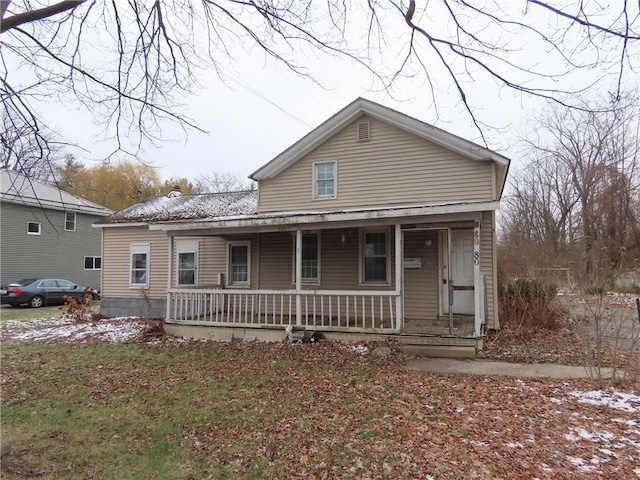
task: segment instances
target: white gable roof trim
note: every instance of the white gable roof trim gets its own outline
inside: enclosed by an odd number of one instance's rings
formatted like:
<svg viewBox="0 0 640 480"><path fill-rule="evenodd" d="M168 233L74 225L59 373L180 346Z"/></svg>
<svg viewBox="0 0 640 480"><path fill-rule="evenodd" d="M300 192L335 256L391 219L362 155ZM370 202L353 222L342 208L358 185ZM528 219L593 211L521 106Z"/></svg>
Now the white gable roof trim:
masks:
<svg viewBox="0 0 640 480"><path fill-rule="evenodd" d="M362 98L358 98L276 157L258 170L252 173L249 177L255 180L262 180L272 178L304 156L358 117L363 114L367 114L386 123L418 136L473 160L491 160L504 167L508 167L510 160L506 157L465 139L379 104Z"/></svg>

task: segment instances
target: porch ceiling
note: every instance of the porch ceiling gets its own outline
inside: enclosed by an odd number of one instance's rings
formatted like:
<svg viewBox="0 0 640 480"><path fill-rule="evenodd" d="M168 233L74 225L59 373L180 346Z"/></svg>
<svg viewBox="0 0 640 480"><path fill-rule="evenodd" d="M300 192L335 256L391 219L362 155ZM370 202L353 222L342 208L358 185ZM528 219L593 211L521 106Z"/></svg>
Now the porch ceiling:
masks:
<svg viewBox="0 0 640 480"><path fill-rule="evenodd" d="M149 225L149 229L170 232L183 232L195 230L228 230L233 229L244 230L248 229L257 230L293 230L303 224L306 228L310 228L322 226L327 229L328 224L332 227L337 228L346 223L352 225L356 223L366 224L387 220L397 223L412 223L418 218L449 215L454 214L459 215L499 209L499 202L493 202L474 202L385 207L322 212L310 212L298 211L267 213L234 217L227 217L196 220L191 220L157 223Z"/></svg>

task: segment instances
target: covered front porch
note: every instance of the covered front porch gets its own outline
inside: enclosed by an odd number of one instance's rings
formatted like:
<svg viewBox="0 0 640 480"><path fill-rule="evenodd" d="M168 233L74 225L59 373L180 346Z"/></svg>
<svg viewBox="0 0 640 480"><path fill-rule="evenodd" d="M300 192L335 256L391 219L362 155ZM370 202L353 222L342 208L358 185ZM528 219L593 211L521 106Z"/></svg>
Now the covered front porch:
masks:
<svg viewBox="0 0 640 480"><path fill-rule="evenodd" d="M384 219L358 219L316 223L317 216L274 228L267 225L239 225L224 229L203 229L165 228L170 233L170 266L166 305L166 322L171 325L282 331L289 326L296 330L308 330L342 334L482 339L487 319L487 294L485 274L481 270L482 212L448 214ZM180 285L182 242L195 237L218 239L225 250L226 266L217 270L214 282L196 282L192 285ZM199 251L194 257L200 271L194 278L202 278L213 252Z"/></svg>

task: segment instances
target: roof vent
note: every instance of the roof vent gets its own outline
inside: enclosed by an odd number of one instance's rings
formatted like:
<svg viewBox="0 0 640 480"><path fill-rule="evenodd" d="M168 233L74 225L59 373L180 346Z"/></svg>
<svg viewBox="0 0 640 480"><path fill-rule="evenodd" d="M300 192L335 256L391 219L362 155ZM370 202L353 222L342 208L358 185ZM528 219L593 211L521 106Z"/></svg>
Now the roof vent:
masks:
<svg viewBox="0 0 640 480"><path fill-rule="evenodd" d="M357 141L361 142L370 140L370 123L368 122L362 122L357 124L357 131L356 133L357 137Z"/></svg>
<svg viewBox="0 0 640 480"><path fill-rule="evenodd" d="M178 197L182 195L181 191L181 187L179 185L175 185L173 188L167 195L168 198L173 198Z"/></svg>

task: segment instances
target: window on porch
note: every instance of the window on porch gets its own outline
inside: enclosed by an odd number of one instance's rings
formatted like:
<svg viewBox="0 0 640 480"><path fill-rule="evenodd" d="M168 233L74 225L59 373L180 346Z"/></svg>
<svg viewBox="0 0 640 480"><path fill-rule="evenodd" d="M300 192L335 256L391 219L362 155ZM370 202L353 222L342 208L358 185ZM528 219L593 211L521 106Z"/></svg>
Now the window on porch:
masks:
<svg viewBox="0 0 640 480"><path fill-rule="evenodd" d="M238 286L250 286L250 244L246 242L244 243L230 243L229 246L228 256L229 270L228 275L229 281L229 285Z"/></svg>
<svg viewBox="0 0 640 480"><path fill-rule="evenodd" d="M197 285L197 259L198 243L190 241L188 242L179 242L177 246L178 254L177 262L178 284L179 286Z"/></svg>
<svg viewBox="0 0 640 480"><path fill-rule="evenodd" d="M312 284L318 284L320 279L320 238L318 232L304 232L302 235L302 265L301 275L303 283ZM293 253L292 264L292 283L295 284L296 273L295 250L295 238L294 236L292 252Z"/></svg>
<svg viewBox="0 0 640 480"><path fill-rule="evenodd" d="M362 283L389 283L388 270L388 261L389 257L388 246L388 231L364 231L362 235L361 247L362 259Z"/></svg>

